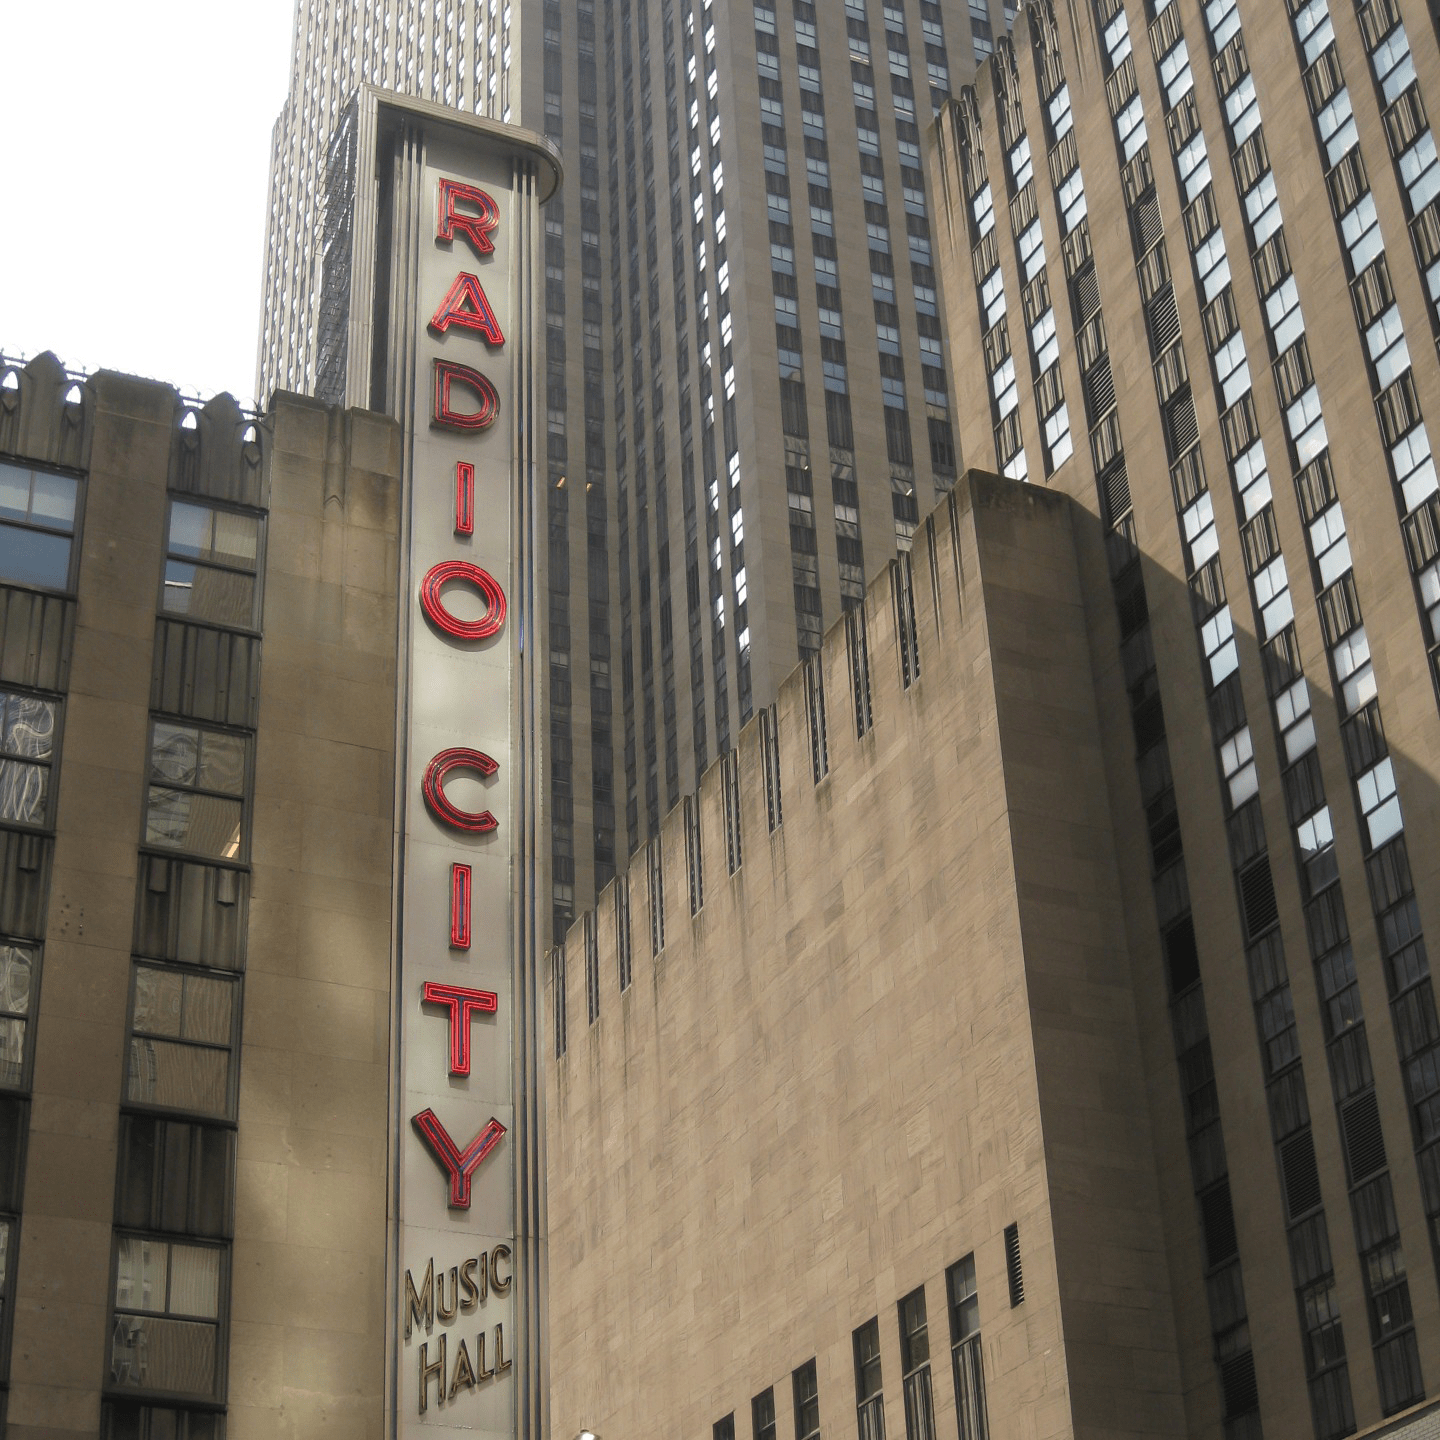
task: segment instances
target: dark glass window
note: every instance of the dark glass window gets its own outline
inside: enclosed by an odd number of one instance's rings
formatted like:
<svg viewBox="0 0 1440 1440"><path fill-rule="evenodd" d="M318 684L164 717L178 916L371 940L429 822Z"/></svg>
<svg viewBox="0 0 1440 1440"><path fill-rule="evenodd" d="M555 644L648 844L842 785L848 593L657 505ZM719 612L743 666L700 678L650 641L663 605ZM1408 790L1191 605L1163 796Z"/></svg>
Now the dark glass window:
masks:
<svg viewBox="0 0 1440 1440"><path fill-rule="evenodd" d="M0 582L53 590L70 589L71 561L79 495L78 479L0 461Z"/></svg>

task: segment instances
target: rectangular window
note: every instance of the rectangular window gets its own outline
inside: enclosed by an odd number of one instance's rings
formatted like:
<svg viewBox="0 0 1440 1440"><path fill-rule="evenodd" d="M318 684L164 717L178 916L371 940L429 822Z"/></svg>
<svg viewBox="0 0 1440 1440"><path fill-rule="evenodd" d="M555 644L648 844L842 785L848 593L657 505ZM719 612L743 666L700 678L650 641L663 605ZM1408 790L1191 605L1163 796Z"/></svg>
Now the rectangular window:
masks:
<svg viewBox="0 0 1440 1440"><path fill-rule="evenodd" d="M221 1299L228 1276L228 1251L220 1246L172 1242L149 1237L117 1236L113 1322L108 1383L119 1388L218 1399L222 1372Z"/></svg>
<svg viewBox="0 0 1440 1440"><path fill-rule="evenodd" d="M812 780L817 785L828 773L828 747L824 688L820 657L816 656L805 664L803 673L807 716L812 764Z"/></svg>
<svg viewBox="0 0 1440 1440"><path fill-rule="evenodd" d="M236 1132L227 1128L166 1119L142 1114L121 1114L115 1213L116 1227L220 1239L232 1235L236 1145Z"/></svg>
<svg viewBox="0 0 1440 1440"><path fill-rule="evenodd" d="M598 1020L600 1009L600 990L598 944L595 913L587 910L583 918L583 931L588 1023L592 1025Z"/></svg>
<svg viewBox="0 0 1440 1440"><path fill-rule="evenodd" d="M773 833L780 825L783 819L778 724L776 706L772 705L761 710L759 715L761 748L762 772L766 802L768 832Z"/></svg>
<svg viewBox="0 0 1440 1440"><path fill-rule="evenodd" d="M899 1307L900 1332L907 1440L935 1440L935 1430L925 1294L922 1286L901 1301Z"/></svg>
<svg viewBox="0 0 1440 1440"><path fill-rule="evenodd" d="M712 1430L713 1440L735 1440L734 1416L733 1412L713 1425Z"/></svg>
<svg viewBox="0 0 1440 1440"><path fill-rule="evenodd" d="M563 943L556 947L551 956L552 989L554 1008L553 1018L555 1054L557 1060L563 1058L567 1049L566 1002L566 955Z"/></svg>
<svg viewBox="0 0 1440 1440"><path fill-rule="evenodd" d="M956 1400L959 1440L988 1440L988 1427L974 1258L972 1253L950 1267L947 1273L947 1284L952 1346L952 1363Z"/></svg>
<svg viewBox="0 0 1440 1440"><path fill-rule="evenodd" d="M42 589L63 591L71 589L71 563L80 485L77 479L0 461L0 582Z"/></svg>
<svg viewBox="0 0 1440 1440"><path fill-rule="evenodd" d="M859 1440L883 1440L885 1435L878 1322L878 1318L871 1320L853 1332L853 1339Z"/></svg>
<svg viewBox="0 0 1440 1440"><path fill-rule="evenodd" d="M663 885L663 865L660 848L660 842L657 837L647 848L647 869L652 941L652 955L658 956L665 946L665 929Z"/></svg>
<svg viewBox="0 0 1440 1440"><path fill-rule="evenodd" d="M773 1387L752 1398L752 1428L753 1440L776 1440L776 1426L774 1392Z"/></svg>
<svg viewBox="0 0 1440 1440"><path fill-rule="evenodd" d="M857 738L862 738L873 726L868 661L868 645L863 605L845 611L847 650L850 666Z"/></svg>
<svg viewBox="0 0 1440 1440"><path fill-rule="evenodd" d="M48 826L52 813L52 766L57 729L58 702L22 692L0 690L0 821L25 825Z"/></svg>
<svg viewBox="0 0 1440 1440"><path fill-rule="evenodd" d="M166 612L227 626L250 629L257 627L257 594L256 575L259 568L260 518L189 501L171 500L162 606Z"/></svg>
<svg viewBox="0 0 1440 1440"><path fill-rule="evenodd" d="M722 806L725 829L727 868L729 874L733 876L742 864L742 845L738 753L730 749L721 758Z"/></svg>
<svg viewBox="0 0 1440 1440"><path fill-rule="evenodd" d="M28 1089L30 1052L28 1042L31 1035L30 1021L38 988L39 970L39 947L16 942L0 941L0 1088Z"/></svg>
<svg viewBox="0 0 1440 1440"><path fill-rule="evenodd" d="M816 1361L812 1359L795 1370L792 1374L796 1440L819 1440L820 1431Z"/></svg>
<svg viewBox="0 0 1440 1440"><path fill-rule="evenodd" d="M244 803L248 742L241 736L190 725L152 721L145 843L221 859L245 859Z"/></svg>
<svg viewBox="0 0 1440 1440"><path fill-rule="evenodd" d="M135 966L126 1099L133 1103L209 1116L233 1116L234 1107L233 1050L238 1017L237 979L193 970L139 963Z"/></svg>
<svg viewBox="0 0 1440 1440"><path fill-rule="evenodd" d="M688 889L692 916L697 915L704 906L704 893L703 859L698 798L694 796L684 796L682 804Z"/></svg>
<svg viewBox="0 0 1440 1440"><path fill-rule="evenodd" d="M616 941L619 990L623 993L632 984L632 967L630 901L628 875L621 875L615 890Z"/></svg>

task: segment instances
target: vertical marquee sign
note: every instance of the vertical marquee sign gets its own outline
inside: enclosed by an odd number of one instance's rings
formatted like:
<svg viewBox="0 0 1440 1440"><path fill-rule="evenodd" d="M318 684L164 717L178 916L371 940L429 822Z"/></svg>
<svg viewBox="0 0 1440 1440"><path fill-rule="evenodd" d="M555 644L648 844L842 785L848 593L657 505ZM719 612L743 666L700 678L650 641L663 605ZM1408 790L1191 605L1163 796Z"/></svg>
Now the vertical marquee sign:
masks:
<svg viewBox="0 0 1440 1440"><path fill-rule="evenodd" d="M532 1373L533 1298L526 1290L534 1232L522 1210L536 1190L534 1139L523 1145L533 1094L533 875L536 785L534 681L528 671L531 445L529 414L538 168L549 165L547 194L559 171L536 139L471 117L444 119L413 102L393 102L407 117L393 156L388 383L403 377L407 470L401 573L409 587L403 612L397 893L394 1134L396 1241L391 1289L392 1393L397 1435L461 1432L509 1440L536 1434L535 1409L518 1377Z"/></svg>

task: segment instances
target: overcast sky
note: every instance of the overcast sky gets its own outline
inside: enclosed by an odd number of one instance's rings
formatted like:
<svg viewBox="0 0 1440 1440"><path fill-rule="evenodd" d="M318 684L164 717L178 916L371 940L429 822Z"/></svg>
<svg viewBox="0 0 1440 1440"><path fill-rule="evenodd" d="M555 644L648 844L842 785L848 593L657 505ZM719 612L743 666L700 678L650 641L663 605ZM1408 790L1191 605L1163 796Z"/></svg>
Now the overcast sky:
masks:
<svg viewBox="0 0 1440 1440"><path fill-rule="evenodd" d="M50 348L69 366L143 374L207 395L227 389L245 404L254 385L270 137L286 91L294 0L106 0L0 0L0 94L4 100L4 164L0 186L0 352L30 356Z"/></svg>

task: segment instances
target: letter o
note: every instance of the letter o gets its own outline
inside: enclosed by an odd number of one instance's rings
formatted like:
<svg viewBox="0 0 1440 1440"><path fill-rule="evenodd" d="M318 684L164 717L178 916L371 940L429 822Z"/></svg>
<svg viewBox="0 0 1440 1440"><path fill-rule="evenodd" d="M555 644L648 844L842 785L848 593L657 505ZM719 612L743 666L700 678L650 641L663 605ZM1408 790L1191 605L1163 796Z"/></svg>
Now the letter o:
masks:
<svg viewBox="0 0 1440 1440"><path fill-rule="evenodd" d="M499 584L484 569L467 561L451 560L434 565L425 576L420 587L420 604L427 618L445 634L457 639L476 640L490 638L499 632L505 619L506 605L504 594ZM485 601L487 613L477 621L464 621L457 618L445 607L441 594L442 586L452 580L461 580L473 586Z"/></svg>
<svg viewBox="0 0 1440 1440"><path fill-rule="evenodd" d="M425 802L432 814L443 823L467 833L487 833L498 829L498 821L489 811L471 812L463 810L453 804L444 793L444 782L453 771L471 770L487 778L497 773L498 765L492 758L477 750L462 747L445 750L436 755L427 766L422 786Z"/></svg>

